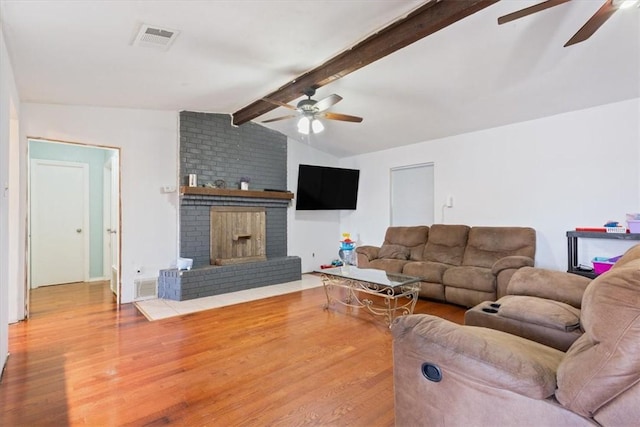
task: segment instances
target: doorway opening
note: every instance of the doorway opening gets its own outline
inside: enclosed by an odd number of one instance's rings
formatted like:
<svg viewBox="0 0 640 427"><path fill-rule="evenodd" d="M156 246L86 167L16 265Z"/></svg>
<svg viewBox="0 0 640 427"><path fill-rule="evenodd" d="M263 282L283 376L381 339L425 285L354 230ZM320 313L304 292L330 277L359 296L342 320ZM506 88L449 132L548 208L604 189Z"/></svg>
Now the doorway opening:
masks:
<svg viewBox="0 0 640 427"><path fill-rule="evenodd" d="M120 272L120 150L116 148L42 139L28 138L29 171L28 176L28 230L27 285L25 290L26 316L29 317L29 296L31 290L44 286L72 283L108 282L116 304L120 304L121 285Z"/></svg>

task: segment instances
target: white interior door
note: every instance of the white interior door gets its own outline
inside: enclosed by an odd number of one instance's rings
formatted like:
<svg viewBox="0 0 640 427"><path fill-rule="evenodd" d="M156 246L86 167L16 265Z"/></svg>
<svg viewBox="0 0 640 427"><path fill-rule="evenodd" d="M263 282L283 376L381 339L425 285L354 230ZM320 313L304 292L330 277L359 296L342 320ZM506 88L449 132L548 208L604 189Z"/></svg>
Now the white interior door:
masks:
<svg viewBox="0 0 640 427"><path fill-rule="evenodd" d="M432 163L395 168L391 169L391 225L397 226L430 225L434 223L434 167Z"/></svg>
<svg viewBox="0 0 640 427"><path fill-rule="evenodd" d="M31 208L31 287L36 288L40 286L85 281L88 277L88 257L87 253L89 232L88 228L89 220L88 200L89 196L88 177L88 164L45 160L31 160Z"/></svg>

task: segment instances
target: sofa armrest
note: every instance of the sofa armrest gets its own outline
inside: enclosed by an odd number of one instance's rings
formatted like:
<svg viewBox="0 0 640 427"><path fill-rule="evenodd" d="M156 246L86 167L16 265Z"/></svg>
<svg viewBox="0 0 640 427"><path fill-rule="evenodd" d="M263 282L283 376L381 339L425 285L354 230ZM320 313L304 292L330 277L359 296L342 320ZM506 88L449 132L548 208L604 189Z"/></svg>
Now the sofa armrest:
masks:
<svg viewBox="0 0 640 427"><path fill-rule="evenodd" d="M371 261L378 258L378 255L380 248L375 246L370 246L364 245L366 246L362 246L356 247L356 253L360 255L360 254L365 256L369 262L370 261Z"/></svg>
<svg viewBox="0 0 640 427"><path fill-rule="evenodd" d="M506 292L507 295L514 295L531 296L558 301L568 304L576 308L581 308L582 297L587 286L591 283L591 279L578 275L561 271L530 267L525 267L520 269L514 274L509 282Z"/></svg>
<svg viewBox="0 0 640 427"><path fill-rule="evenodd" d="M493 265L491 271L496 276L502 271L508 269L519 269L526 266L532 267L534 265L534 261L532 258L525 256L521 256L513 255L504 257L496 261Z"/></svg>
<svg viewBox="0 0 640 427"><path fill-rule="evenodd" d="M459 325L435 316L419 314L399 317L392 324L394 358L403 354L408 354L435 365L440 369L443 384L447 375L454 375L472 384L480 383L488 386L506 390L535 399L543 399L553 395L556 388L556 371L565 353L526 339L500 331L484 328ZM419 371L411 375L420 375Z"/></svg>

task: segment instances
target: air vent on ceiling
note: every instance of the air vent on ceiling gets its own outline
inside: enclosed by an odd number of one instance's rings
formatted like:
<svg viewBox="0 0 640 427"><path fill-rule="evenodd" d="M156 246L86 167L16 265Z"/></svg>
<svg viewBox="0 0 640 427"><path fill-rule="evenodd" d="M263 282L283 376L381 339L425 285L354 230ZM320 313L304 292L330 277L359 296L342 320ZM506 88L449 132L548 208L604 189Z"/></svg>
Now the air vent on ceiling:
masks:
<svg viewBox="0 0 640 427"><path fill-rule="evenodd" d="M158 48L163 50L167 50L175 40L179 33L180 32L176 30L151 26L143 23L133 43L134 46L149 47Z"/></svg>

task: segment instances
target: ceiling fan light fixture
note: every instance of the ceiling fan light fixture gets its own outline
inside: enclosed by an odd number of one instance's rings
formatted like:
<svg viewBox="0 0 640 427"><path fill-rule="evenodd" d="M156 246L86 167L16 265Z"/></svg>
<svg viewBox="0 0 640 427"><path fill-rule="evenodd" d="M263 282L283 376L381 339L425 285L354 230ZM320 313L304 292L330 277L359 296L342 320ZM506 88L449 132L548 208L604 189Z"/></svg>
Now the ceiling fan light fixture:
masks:
<svg viewBox="0 0 640 427"><path fill-rule="evenodd" d="M320 133L321 132L325 129L324 126L321 121L317 119L313 119L312 124L312 130L314 134Z"/></svg>
<svg viewBox="0 0 640 427"><path fill-rule="evenodd" d="M307 135L309 134L310 125L310 121L308 117L304 116L299 119L297 126L298 128L298 132Z"/></svg>
<svg viewBox="0 0 640 427"><path fill-rule="evenodd" d="M309 98L301 101L295 106L280 101L262 97L262 101L292 110L296 110L297 114L293 114L277 117L262 121L262 123L269 123L292 118L298 117L297 128L298 132L305 135L312 133L316 134L324 131L325 128L324 123L317 118L321 117L324 119L360 123L363 119L360 117L337 113L327 112L328 109L343 99L335 93L317 101L310 97L316 92L312 89L308 89L303 93Z"/></svg>

